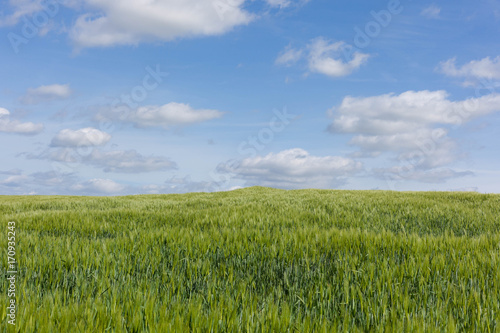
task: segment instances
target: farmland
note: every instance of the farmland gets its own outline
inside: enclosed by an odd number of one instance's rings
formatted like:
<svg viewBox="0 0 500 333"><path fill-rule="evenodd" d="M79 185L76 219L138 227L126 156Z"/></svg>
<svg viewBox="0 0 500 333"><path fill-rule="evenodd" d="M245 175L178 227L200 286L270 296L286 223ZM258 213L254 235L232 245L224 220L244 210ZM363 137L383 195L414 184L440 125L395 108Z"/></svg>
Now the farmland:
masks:
<svg viewBox="0 0 500 333"><path fill-rule="evenodd" d="M289 191L255 187L228 192L114 197L0 196L1 224L4 230L0 243L1 249L7 249L7 221L16 221L19 270L17 285L18 319L15 329L22 332L143 332L332 332L336 331L355 332L456 332L461 331L500 332L500 196L474 193L304 190ZM0 285L1 332L7 331L6 313L8 280L3 279ZM2 274L6 271L6 258L2 258Z"/></svg>

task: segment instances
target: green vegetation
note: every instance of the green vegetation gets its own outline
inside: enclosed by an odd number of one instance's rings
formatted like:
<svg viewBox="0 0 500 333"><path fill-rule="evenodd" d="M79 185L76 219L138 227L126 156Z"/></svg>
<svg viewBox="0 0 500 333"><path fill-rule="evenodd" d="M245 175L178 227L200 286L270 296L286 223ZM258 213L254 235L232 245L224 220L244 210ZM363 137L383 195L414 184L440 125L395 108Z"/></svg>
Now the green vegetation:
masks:
<svg viewBox="0 0 500 333"><path fill-rule="evenodd" d="M1 224L4 229L0 243L1 249L7 249L7 221L16 221L17 255L20 266L17 284L19 309L16 330L23 332L143 332L357 332L456 332L461 331L500 332L500 195L486 195L474 193L406 193L375 191L337 191L315 190L286 191L255 187L236 191L207 194L129 196L112 198L80 197L0 197ZM4 278L0 284L0 301L1 331L6 331L7 282ZM6 271L6 250L1 268Z"/></svg>

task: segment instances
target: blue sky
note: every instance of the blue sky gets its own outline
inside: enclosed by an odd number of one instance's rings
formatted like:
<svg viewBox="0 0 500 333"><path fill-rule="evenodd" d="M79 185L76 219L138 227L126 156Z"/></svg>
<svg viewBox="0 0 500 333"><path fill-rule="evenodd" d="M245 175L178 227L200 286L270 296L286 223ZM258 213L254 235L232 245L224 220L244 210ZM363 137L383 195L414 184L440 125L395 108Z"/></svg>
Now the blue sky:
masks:
<svg viewBox="0 0 500 333"><path fill-rule="evenodd" d="M500 3L492 0L469 1L253 0L170 0L155 1L67 0L0 0L0 138L2 145L0 172L0 194L119 195L145 193L177 193L197 191L220 191L255 185L289 189L306 188L463 191L500 193L500 153L498 128L500 124Z"/></svg>

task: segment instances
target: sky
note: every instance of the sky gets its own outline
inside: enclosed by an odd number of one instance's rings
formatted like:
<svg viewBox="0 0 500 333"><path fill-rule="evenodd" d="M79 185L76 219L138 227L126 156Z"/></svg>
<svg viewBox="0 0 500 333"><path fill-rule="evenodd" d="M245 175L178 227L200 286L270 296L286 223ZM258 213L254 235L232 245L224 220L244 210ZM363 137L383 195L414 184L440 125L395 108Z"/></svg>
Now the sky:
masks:
<svg viewBox="0 0 500 333"><path fill-rule="evenodd" d="M500 194L500 37L500 2L492 0L465 1L347 0L0 0L0 195L114 195L224 191L256 185L285 189L319 188L324 189L420 191L471 191Z"/></svg>

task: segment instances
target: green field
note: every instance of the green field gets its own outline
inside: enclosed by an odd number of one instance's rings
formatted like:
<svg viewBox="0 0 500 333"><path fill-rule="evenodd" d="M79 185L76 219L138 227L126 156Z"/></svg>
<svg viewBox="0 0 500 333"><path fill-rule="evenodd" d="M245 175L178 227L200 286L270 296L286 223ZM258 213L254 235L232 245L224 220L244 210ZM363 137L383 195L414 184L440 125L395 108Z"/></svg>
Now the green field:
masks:
<svg viewBox="0 0 500 333"><path fill-rule="evenodd" d="M230 192L116 197L0 196L1 223L2 275L7 269L7 221L16 221L16 246L19 269L17 284L17 332L32 332L358 332L500 332L500 195L468 193L304 190L287 191L255 187ZM3 278L0 288L1 331L9 331L6 316L8 282Z"/></svg>

